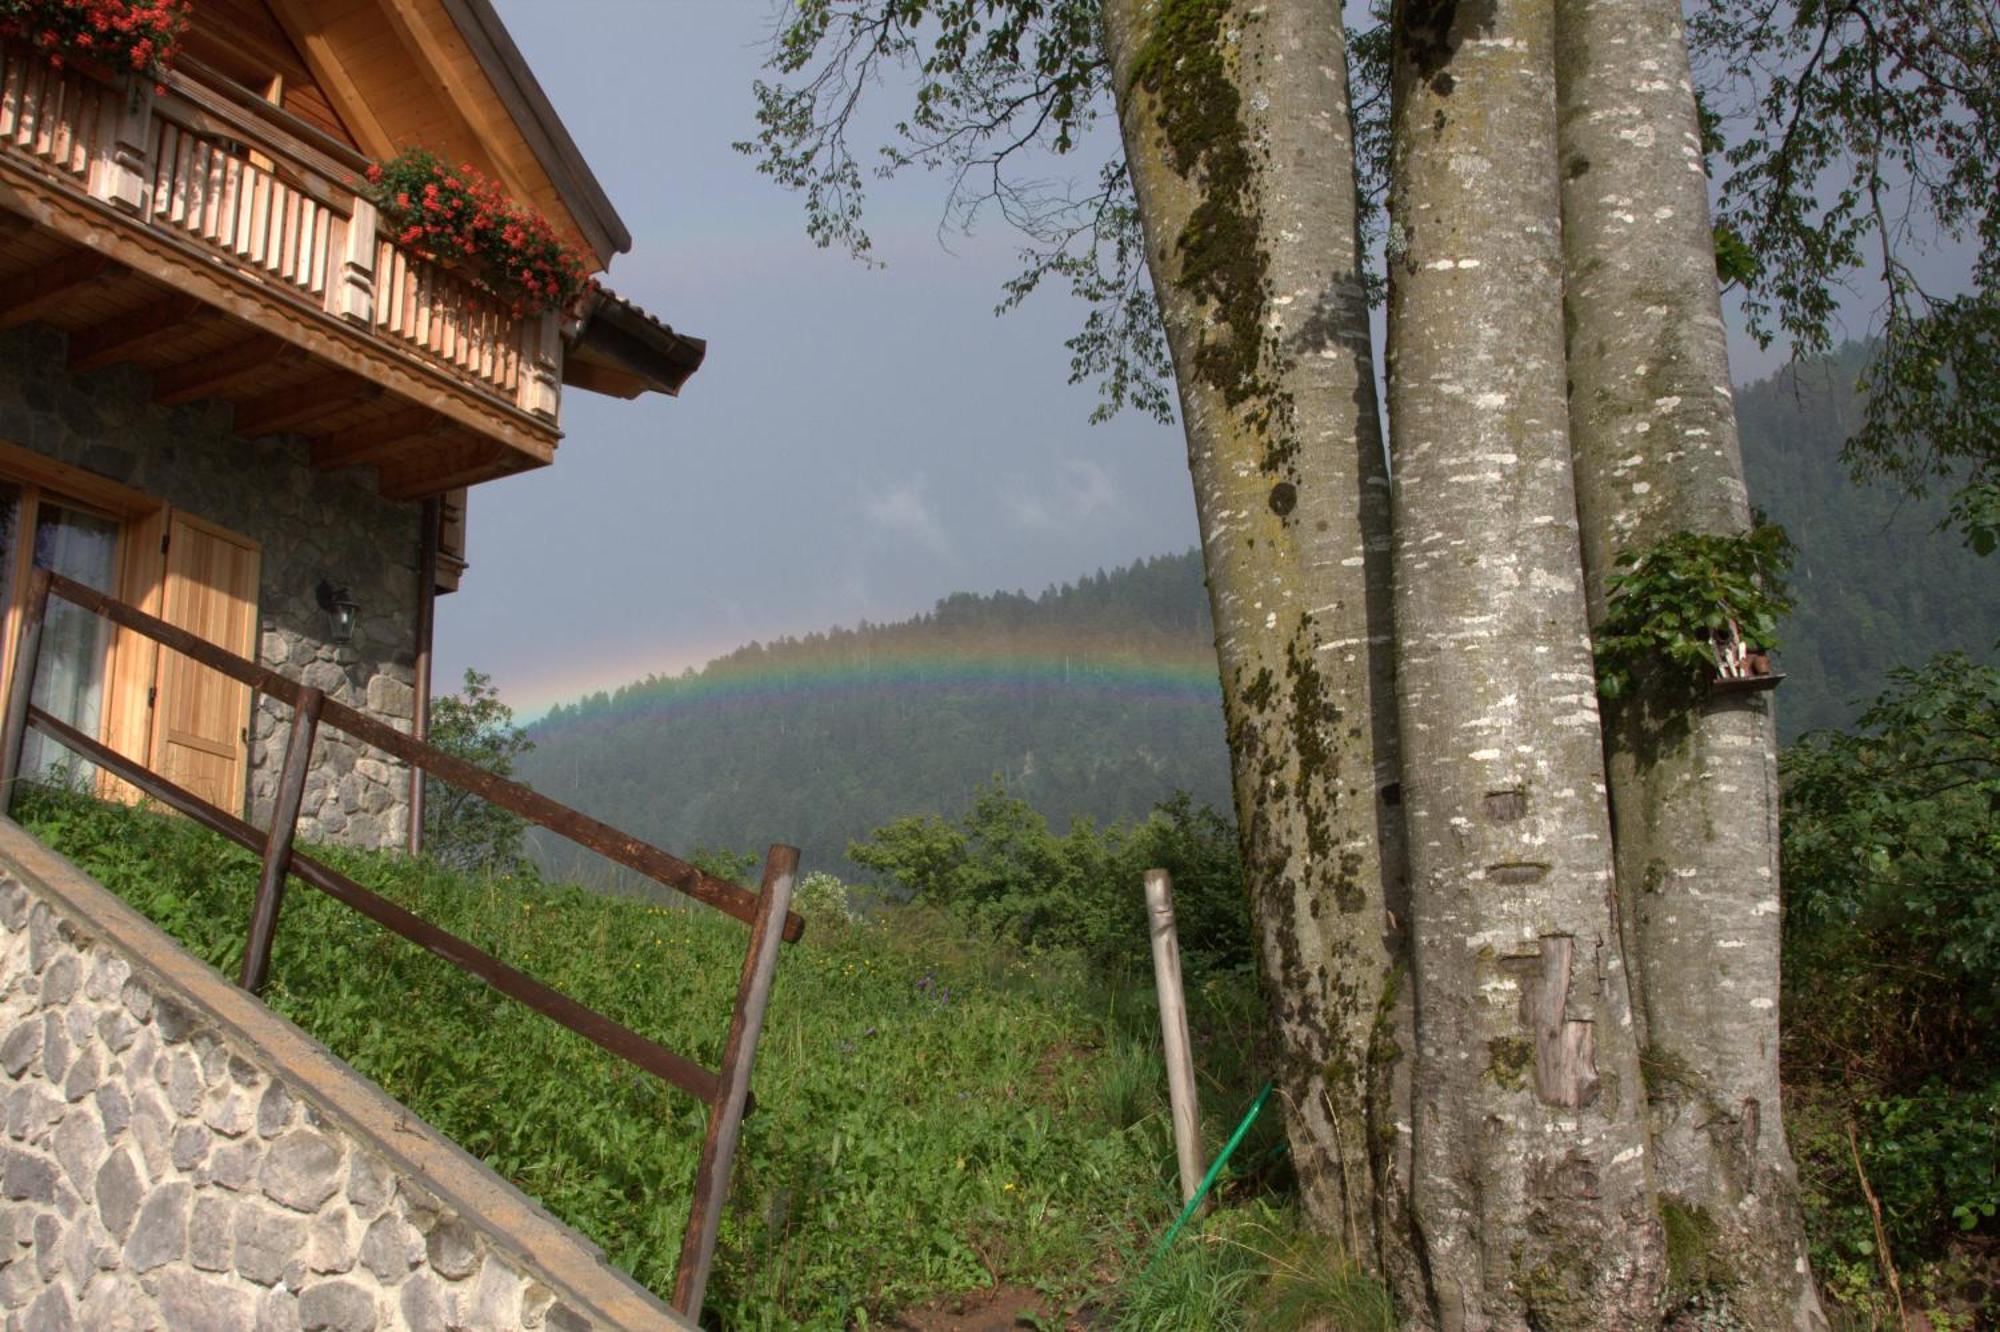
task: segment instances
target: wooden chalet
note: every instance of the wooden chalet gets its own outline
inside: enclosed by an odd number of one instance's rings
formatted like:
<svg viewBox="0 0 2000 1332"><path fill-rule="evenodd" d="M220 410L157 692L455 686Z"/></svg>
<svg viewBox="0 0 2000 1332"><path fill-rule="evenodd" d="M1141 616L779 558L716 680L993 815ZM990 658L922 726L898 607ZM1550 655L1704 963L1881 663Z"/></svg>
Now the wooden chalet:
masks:
<svg viewBox="0 0 2000 1332"><path fill-rule="evenodd" d="M625 397L678 390L700 364L705 347L603 289L564 309L519 317L475 277L401 245L368 196L366 169L413 145L479 169L540 214L600 273L631 239L487 0L196 0L183 49L162 81L54 64L23 40L0 41L0 594L8 608L0 682L13 670L17 593L33 564L54 568L374 714L419 731L428 690L431 599L456 587L464 562L466 488L554 461L565 387ZM224 806L268 807L286 722L283 710L215 672L103 624L52 615L36 685L37 704ZM401 766L359 746L320 753L306 803L308 833L365 844L400 844L409 834L415 787Z"/></svg>

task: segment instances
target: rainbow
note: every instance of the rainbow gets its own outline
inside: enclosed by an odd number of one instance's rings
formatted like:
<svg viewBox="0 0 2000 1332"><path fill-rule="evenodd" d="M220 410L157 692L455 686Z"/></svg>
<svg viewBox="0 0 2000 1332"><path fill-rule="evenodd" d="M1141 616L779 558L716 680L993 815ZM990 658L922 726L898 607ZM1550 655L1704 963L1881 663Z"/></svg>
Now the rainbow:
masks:
<svg viewBox="0 0 2000 1332"><path fill-rule="evenodd" d="M627 725L636 719L755 711L798 700L831 701L948 696L969 693L1008 699L1084 700L1218 709L1220 694L1213 649L1179 642L1152 652L1136 652L1129 643L1089 652L1080 648L958 653L883 645L866 652L850 642L833 651L786 644L766 652L742 652L712 662L701 672L672 677L655 676L580 699L536 724L546 733L578 733Z"/></svg>

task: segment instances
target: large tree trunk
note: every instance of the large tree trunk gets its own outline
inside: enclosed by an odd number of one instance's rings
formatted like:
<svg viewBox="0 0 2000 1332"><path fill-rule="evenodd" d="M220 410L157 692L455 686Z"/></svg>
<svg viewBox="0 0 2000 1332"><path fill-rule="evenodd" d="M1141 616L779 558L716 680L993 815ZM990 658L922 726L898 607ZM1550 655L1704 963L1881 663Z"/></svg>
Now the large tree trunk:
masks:
<svg viewBox="0 0 2000 1332"><path fill-rule="evenodd" d="M1641 678L1641 690L1608 707L1607 753L1620 887L1643 1028L1656 1187L1676 1244L1676 1300L1722 1292L1746 1325L1763 1330L1824 1327L1806 1260L1796 1177L1781 1124L1778 1074L1779 918L1776 751L1768 693L1692 701L1677 682ZM1707 183L1678 0L1558 0L1558 75L1569 334L1570 422L1593 624L1605 611L1605 580L1620 553L1645 549L1679 530L1739 534L1749 525L1708 216Z"/></svg>
<svg viewBox="0 0 2000 1332"><path fill-rule="evenodd" d="M1418 1028L1413 1208L1430 1281L1431 1313L1443 1329L1656 1327L1664 1250L1648 1181L1643 1092L1614 906L1612 853L1567 435L1553 60L1553 0L1402 0L1396 16L1391 196L1389 348L1398 698L1411 878L1412 953Z"/></svg>
<svg viewBox="0 0 2000 1332"><path fill-rule="evenodd" d="M1402 1061L1393 1038L1379 1038L1399 988L1386 885L1401 882L1394 731L1389 713L1388 504L1359 257L1343 34L1337 0L1238 3L1222 0L1104 0L1104 25L1150 265L1177 374L1217 638L1235 796L1262 964L1278 1027L1278 1080L1307 1215L1364 1263L1408 1266L1399 1217L1392 1087Z"/></svg>

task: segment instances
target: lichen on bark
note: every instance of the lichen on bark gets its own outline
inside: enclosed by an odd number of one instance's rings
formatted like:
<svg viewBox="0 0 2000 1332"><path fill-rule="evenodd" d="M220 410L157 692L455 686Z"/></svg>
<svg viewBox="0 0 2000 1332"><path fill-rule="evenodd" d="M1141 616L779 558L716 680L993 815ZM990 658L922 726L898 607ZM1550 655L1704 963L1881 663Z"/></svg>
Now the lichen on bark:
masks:
<svg viewBox="0 0 2000 1332"><path fill-rule="evenodd" d="M1105 0L1102 11L1120 117L1151 270L1176 371L1215 621L1238 821L1278 1055L1275 1072L1307 1215L1366 1262L1395 1266L1408 1251L1377 1214L1395 1209L1396 1149L1398 1040L1378 1040L1378 1027L1406 1031L1392 967L1384 882L1399 877L1400 829L1378 791L1395 786L1394 730L1376 702L1387 698L1386 500L1359 255L1343 38L1337 0L1268 5L1214 0Z"/></svg>

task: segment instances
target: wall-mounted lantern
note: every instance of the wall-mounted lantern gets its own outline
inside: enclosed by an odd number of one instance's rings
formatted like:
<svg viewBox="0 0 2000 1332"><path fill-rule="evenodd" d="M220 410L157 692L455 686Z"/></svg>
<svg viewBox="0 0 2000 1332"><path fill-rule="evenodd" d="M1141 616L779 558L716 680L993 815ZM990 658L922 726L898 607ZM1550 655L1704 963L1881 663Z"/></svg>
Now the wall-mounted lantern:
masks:
<svg viewBox="0 0 2000 1332"><path fill-rule="evenodd" d="M322 578L316 592L318 605L328 614L330 640L335 643L346 643L352 639L360 607L346 587L336 587Z"/></svg>

